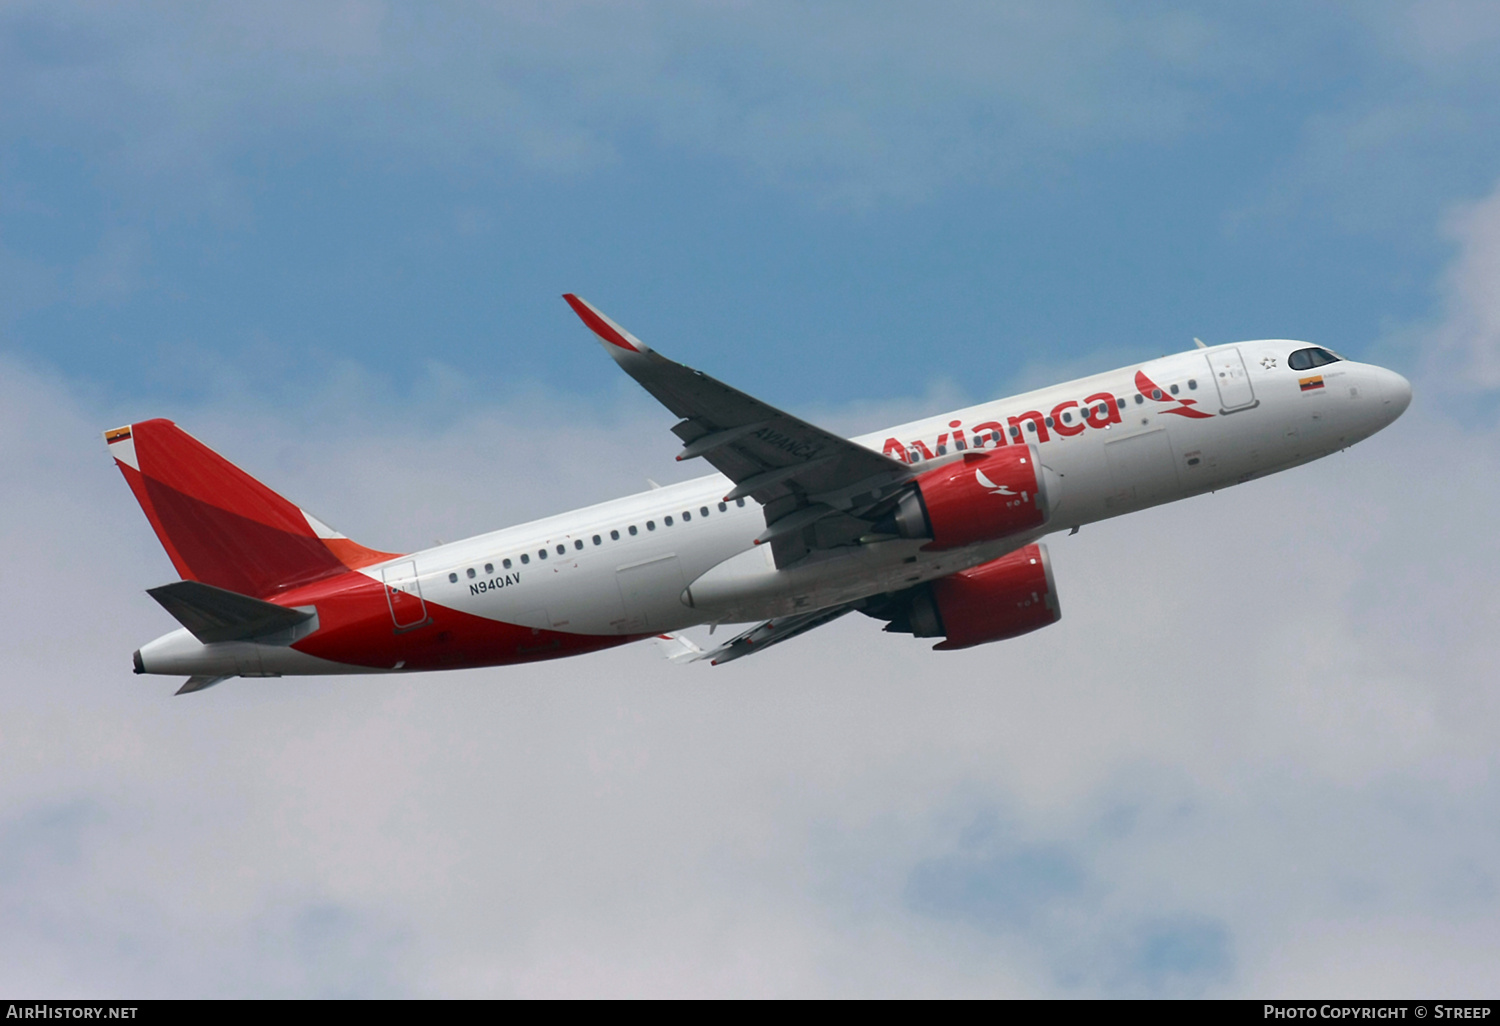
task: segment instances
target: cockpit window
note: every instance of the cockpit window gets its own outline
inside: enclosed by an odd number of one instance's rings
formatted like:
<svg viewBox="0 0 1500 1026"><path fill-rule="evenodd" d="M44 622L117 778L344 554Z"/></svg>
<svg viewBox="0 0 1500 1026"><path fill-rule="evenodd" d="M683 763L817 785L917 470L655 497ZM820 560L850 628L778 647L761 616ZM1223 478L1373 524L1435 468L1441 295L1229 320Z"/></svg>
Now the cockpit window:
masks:
<svg viewBox="0 0 1500 1026"><path fill-rule="evenodd" d="M1289 356L1287 363L1292 370L1302 371L1340 361L1341 358L1330 351L1320 347L1313 347L1296 351Z"/></svg>

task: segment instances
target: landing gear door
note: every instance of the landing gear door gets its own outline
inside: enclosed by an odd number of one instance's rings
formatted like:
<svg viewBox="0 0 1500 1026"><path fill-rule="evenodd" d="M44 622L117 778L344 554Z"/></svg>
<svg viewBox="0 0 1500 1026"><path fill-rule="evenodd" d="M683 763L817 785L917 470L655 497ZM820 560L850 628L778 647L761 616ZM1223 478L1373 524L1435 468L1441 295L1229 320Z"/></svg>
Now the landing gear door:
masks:
<svg viewBox="0 0 1500 1026"><path fill-rule="evenodd" d="M415 562L409 560L385 567L382 572L386 595L395 628L400 631L422 626L428 619L417 576Z"/></svg>
<svg viewBox="0 0 1500 1026"><path fill-rule="evenodd" d="M669 554L635 564L618 567L616 578L624 608L625 620L622 626L625 631L636 631L658 629L682 613L680 595L686 585L677 556Z"/></svg>
<svg viewBox="0 0 1500 1026"><path fill-rule="evenodd" d="M1207 357L1221 400L1221 414L1252 408L1258 404L1240 353L1237 347L1230 346L1207 353Z"/></svg>

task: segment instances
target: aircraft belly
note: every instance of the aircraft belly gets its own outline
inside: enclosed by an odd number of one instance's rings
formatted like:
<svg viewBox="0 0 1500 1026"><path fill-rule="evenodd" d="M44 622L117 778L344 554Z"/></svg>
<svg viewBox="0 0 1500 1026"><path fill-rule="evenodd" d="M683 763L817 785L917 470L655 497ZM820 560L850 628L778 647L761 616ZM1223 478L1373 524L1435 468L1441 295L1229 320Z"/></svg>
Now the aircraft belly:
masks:
<svg viewBox="0 0 1500 1026"><path fill-rule="evenodd" d="M687 590L699 622L743 622L807 612L905 588L987 562L1040 537L1046 531L1035 531L985 544L940 552L922 552L923 541L890 541L852 547L778 571L761 547L740 554L695 579Z"/></svg>

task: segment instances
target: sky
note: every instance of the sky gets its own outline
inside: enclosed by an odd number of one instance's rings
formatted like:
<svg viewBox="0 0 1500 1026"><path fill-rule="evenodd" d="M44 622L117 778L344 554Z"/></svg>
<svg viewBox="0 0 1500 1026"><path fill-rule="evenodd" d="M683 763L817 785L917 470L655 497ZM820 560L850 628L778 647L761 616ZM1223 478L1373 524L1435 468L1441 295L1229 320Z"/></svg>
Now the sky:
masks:
<svg viewBox="0 0 1500 1026"><path fill-rule="evenodd" d="M1494 641L1500 481L1500 9L1480 2L1364 3L1231 8L1213 4L274 3L212 6L3 1L0 12L0 520L6 658L0 670L0 991L45 996L1483 996L1500 984L1500 664ZM404 552L683 478L669 416L605 359L559 297L576 290L653 346L790 411L850 434L1208 342L1302 338L1406 374L1416 398L1397 425L1346 452L1272 478L1096 525L1050 542L1064 618L1020 640L947 654L854 617L724 668L669 665L648 643L550 664L405 677L239 681L175 699L176 681L130 675L129 652L175 625L143 593L173 572L102 446L101 429L164 415L343 532L373 547Z"/></svg>

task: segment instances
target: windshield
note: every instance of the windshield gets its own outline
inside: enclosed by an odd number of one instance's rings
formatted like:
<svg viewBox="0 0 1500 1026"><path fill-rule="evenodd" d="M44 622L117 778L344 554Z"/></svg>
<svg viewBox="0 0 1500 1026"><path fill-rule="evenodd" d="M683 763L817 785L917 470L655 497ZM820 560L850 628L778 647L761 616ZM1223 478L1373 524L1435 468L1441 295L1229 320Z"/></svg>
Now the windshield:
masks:
<svg viewBox="0 0 1500 1026"><path fill-rule="evenodd" d="M1288 359L1288 365L1291 369L1299 371L1306 370L1340 361L1340 357L1326 349L1318 347L1312 347L1295 351Z"/></svg>

